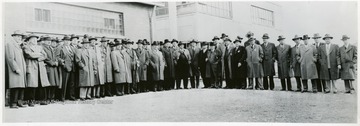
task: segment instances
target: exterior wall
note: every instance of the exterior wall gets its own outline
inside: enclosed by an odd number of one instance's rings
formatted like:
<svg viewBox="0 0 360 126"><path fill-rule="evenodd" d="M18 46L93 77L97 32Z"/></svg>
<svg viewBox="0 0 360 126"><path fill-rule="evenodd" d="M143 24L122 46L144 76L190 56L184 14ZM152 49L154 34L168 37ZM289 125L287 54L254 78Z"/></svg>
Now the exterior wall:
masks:
<svg viewBox="0 0 360 126"><path fill-rule="evenodd" d="M21 30L29 33L32 32L42 34L49 34L53 36L57 35L61 36L65 34L73 34L82 35L87 34L98 37L105 36L112 38L121 38L125 37L133 40L142 39L150 39L150 15L153 9L153 5L127 2L122 2L86 3L85 2L79 3L66 3L44 2L42 3L5 3L4 6L4 24L3 22L5 36L8 37L14 30ZM118 31L109 29L102 32L99 31L104 28L104 18L115 18L115 22L119 25L119 20L116 20L122 12L123 16L124 30L124 36ZM35 21L35 13L34 8L39 8L51 10L51 22L43 22ZM91 23L77 22L78 18L87 18L91 20ZM90 32L84 32L86 27L95 28L96 33L90 30ZM61 19L63 18L70 18L69 20ZM84 17L76 17L78 16L86 16Z"/></svg>
<svg viewBox="0 0 360 126"><path fill-rule="evenodd" d="M265 33L269 34L271 42L277 43L277 39L278 35L282 34L282 19L281 6L275 4L270 2L232 2L232 18L228 18L220 17L202 13L198 11L199 7L196 6L192 9L182 10L178 5L178 38L176 39L183 41L188 41L192 39L195 39L203 41L210 41L215 35L220 37L221 33L227 33L231 39L235 39L236 35L245 38L245 34L249 31L254 32L255 36L258 40L261 40L261 36ZM260 25L253 23L251 12L251 5L252 5L268 9L274 11L274 26L266 26ZM156 35L155 40L162 40L171 36L163 33L167 33L168 28L165 23L167 16L164 16L158 16L156 20L157 26L156 24L155 34L162 34L160 35Z"/></svg>

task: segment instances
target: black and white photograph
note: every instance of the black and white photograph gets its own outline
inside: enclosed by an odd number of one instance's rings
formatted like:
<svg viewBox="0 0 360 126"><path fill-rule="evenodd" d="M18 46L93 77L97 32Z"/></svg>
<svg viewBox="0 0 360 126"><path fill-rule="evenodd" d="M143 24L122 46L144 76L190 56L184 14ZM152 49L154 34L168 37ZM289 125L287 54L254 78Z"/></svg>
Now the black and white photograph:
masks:
<svg viewBox="0 0 360 126"><path fill-rule="evenodd" d="M165 125L220 125L224 124L243 125L359 125L357 69L357 62L359 2L355 1L227 1L182 1L178 0L164 1L123 1L119 0L111 1L92 0L88 1L14 1L6 0L1 2L2 6L1 19L1 50L2 55L1 80L2 125L33 125L49 123L60 125L64 123L77 124L108 125L140 124Z"/></svg>

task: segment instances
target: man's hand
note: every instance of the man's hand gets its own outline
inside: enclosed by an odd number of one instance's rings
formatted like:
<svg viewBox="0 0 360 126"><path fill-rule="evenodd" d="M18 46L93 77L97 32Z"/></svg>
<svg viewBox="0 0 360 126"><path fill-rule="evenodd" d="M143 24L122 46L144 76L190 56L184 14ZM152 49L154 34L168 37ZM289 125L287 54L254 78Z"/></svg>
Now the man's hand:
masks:
<svg viewBox="0 0 360 126"><path fill-rule="evenodd" d="M21 73L20 72L19 68L18 70L17 68L14 72L17 74Z"/></svg>
<svg viewBox="0 0 360 126"><path fill-rule="evenodd" d="M238 67L239 67L243 64L240 63L238 63Z"/></svg>
<svg viewBox="0 0 360 126"><path fill-rule="evenodd" d="M341 69L341 65L338 65L338 69Z"/></svg>

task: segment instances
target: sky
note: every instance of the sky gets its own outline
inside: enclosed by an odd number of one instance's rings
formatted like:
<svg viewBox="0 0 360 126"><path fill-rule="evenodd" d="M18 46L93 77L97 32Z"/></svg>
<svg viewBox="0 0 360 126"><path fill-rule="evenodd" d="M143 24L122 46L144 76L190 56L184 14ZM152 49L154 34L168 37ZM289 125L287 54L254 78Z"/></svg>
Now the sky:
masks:
<svg viewBox="0 0 360 126"><path fill-rule="evenodd" d="M343 34L350 36L349 42L357 45L357 29L358 25L357 14L357 1L297 1L293 2L287 1L283 1L275 2L274 3L281 5L282 9L283 28L282 28L284 36L288 38L287 40L291 40L295 34L302 35L307 34L312 37L315 33L319 33L322 37L326 34L329 34L335 38L331 42L341 45L344 43L340 40ZM288 44L293 44L292 42Z"/></svg>

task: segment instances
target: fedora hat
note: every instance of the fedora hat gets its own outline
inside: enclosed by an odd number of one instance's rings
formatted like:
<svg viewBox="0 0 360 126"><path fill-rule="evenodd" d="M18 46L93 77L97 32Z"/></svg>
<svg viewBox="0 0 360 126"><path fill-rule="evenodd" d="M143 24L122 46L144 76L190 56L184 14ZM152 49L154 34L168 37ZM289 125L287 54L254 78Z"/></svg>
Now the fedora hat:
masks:
<svg viewBox="0 0 360 126"><path fill-rule="evenodd" d="M262 37L262 39L269 39L269 37L267 33L265 33Z"/></svg>
<svg viewBox="0 0 360 126"><path fill-rule="evenodd" d="M227 38L226 39L225 37L224 42L227 41L232 42L231 39Z"/></svg>
<svg viewBox="0 0 360 126"><path fill-rule="evenodd" d="M164 44L169 43L171 42L167 39L165 39L164 42Z"/></svg>
<svg viewBox="0 0 360 126"><path fill-rule="evenodd" d="M210 42L210 44L208 45L212 46L216 46L216 43L214 42Z"/></svg>
<svg viewBox="0 0 360 126"><path fill-rule="evenodd" d="M75 35L76 34L71 34L70 37L71 41L72 40L75 38L79 39L79 36Z"/></svg>
<svg viewBox="0 0 360 126"><path fill-rule="evenodd" d="M70 37L67 35L65 35L62 40L70 40Z"/></svg>
<svg viewBox="0 0 360 126"><path fill-rule="evenodd" d="M34 34L30 34L28 35L27 36L26 40L27 42L30 38L35 37L38 39L39 39L39 36L38 36Z"/></svg>
<svg viewBox="0 0 360 126"><path fill-rule="evenodd" d="M281 35L280 35L277 40L278 41L286 39Z"/></svg>
<svg viewBox="0 0 360 126"><path fill-rule="evenodd" d="M180 41L178 45L185 45L186 43L182 41Z"/></svg>
<svg viewBox="0 0 360 126"><path fill-rule="evenodd" d="M239 36L238 37L237 35L236 40L240 40L240 42L243 38Z"/></svg>
<svg viewBox="0 0 360 126"><path fill-rule="evenodd" d="M201 42L201 46L207 46L209 44L206 42Z"/></svg>
<svg viewBox="0 0 360 126"><path fill-rule="evenodd" d="M302 35L304 36L300 39L305 40L309 39L311 38L307 35Z"/></svg>
<svg viewBox="0 0 360 126"><path fill-rule="evenodd" d="M105 36L103 36L100 40L100 42L108 42L110 40L106 40Z"/></svg>
<svg viewBox="0 0 360 126"><path fill-rule="evenodd" d="M88 38L84 38L82 41L82 44L91 43Z"/></svg>
<svg viewBox="0 0 360 126"><path fill-rule="evenodd" d="M82 37L84 38L88 38L89 36L90 35L86 34Z"/></svg>
<svg viewBox="0 0 360 126"><path fill-rule="evenodd" d="M152 41L154 42L150 45L154 46L159 45L159 42L157 41Z"/></svg>
<svg viewBox="0 0 360 126"><path fill-rule="evenodd" d="M24 33L23 34L20 30L16 30L16 32L15 30L13 34L10 35L13 36L17 35L21 36L25 36Z"/></svg>
<svg viewBox="0 0 360 126"><path fill-rule="evenodd" d="M291 40L295 41L296 40L301 39L303 38L298 36L298 35L294 35L296 36Z"/></svg>
<svg viewBox="0 0 360 126"><path fill-rule="evenodd" d="M346 40L351 38L346 35L343 35L341 40Z"/></svg>
<svg viewBox="0 0 360 126"><path fill-rule="evenodd" d="M329 34L325 34L325 37L324 35L323 40L325 40L327 38L333 39L333 37Z"/></svg>
<svg viewBox="0 0 360 126"><path fill-rule="evenodd" d="M228 37L229 36L224 33L221 34L221 39Z"/></svg>
<svg viewBox="0 0 360 126"><path fill-rule="evenodd" d="M249 37L254 36L254 32L253 34L250 30L245 36L249 38Z"/></svg>
<svg viewBox="0 0 360 126"><path fill-rule="evenodd" d="M241 40L236 39L233 43L239 42L240 44L241 42Z"/></svg>
<svg viewBox="0 0 360 126"><path fill-rule="evenodd" d="M174 39L170 42L172 43L177 42L175 43L179 43L178 40Z"/></svg>
<svg viewBox="0 0 360 126"><path fill-rule="evenodd" d="M139 39L136 44L144 44L143 40Z"/></svg>
<svg viewBox="0 0 360 126"><path fill-rule="evenodd" d="M217 36L214 36L212 40L212 41L219 40L221 39Z"/></svg>
<svg viewBox="0 0 360 126"><path fill-rule="evenodd" d="M320 33L315 33L313 38L312 36L313 39L321 38L322 37L318 34Z"/></svg>
<svg viewBox="0 0 360 126"><path fill-rule="evenodd" d="M192 40L188 43L197 43L197 41L193 39L194 40Z"/></svg>
<svg viewBox="0 0 360 126"><path fill-rule="evenodd" d="M90 36L89 39L89 41L93 40L97 41L97 38L95 37Z"/></svg>

